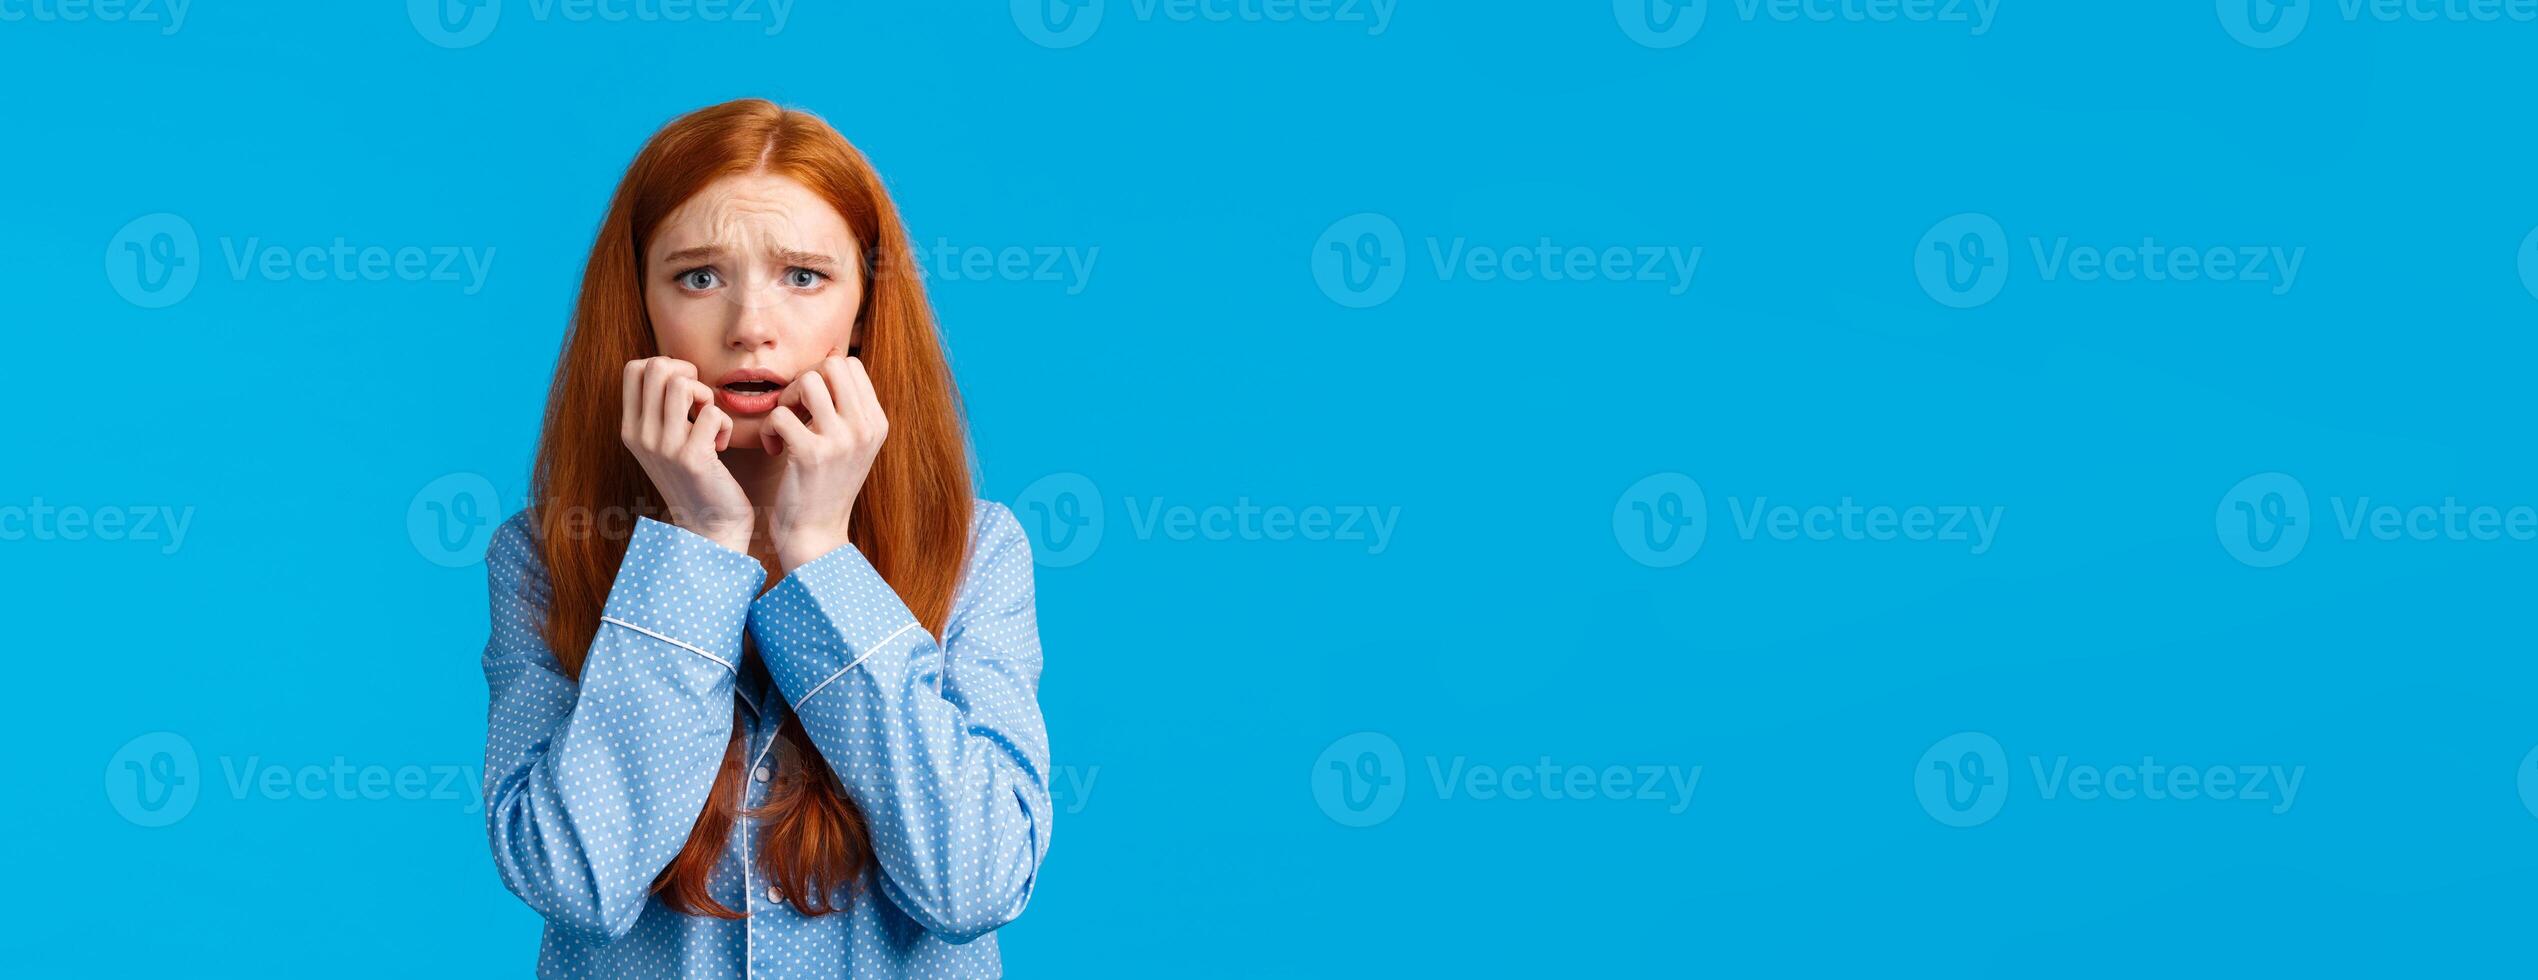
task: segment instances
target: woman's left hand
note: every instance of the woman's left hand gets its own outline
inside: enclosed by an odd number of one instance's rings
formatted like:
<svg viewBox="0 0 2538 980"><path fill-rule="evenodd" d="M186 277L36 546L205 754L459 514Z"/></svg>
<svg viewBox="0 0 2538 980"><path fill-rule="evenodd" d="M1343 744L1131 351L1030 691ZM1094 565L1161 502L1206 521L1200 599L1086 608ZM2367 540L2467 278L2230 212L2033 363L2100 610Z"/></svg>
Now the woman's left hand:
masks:
<svg viewBox="0 0 2538 980"><path fill-rule="evenodd" d="M854 504L887 433L888 424L862 362L833 350L817 367L800 375L779 396L778 409L767 416L771 424L762 430L763 448L784 463L768 525L781 571L786 572L848 544L848 528ZM808 419L796 415L797 407Z"/></svg>

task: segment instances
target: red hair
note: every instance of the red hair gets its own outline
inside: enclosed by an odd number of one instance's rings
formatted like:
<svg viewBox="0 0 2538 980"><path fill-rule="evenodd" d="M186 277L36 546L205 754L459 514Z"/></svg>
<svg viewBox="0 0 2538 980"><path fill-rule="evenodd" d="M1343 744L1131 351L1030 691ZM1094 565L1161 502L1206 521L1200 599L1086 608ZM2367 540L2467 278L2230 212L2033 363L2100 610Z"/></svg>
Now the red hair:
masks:
<svg viewBox="0 0 2538 980"><path fill-rule="evenodd" d="M533 477L541 553L552 584L544 635L567 674L577 678L628 541L624 534L591 534L591 527L626 527L632 521L594 522L594 515L662 516L658 493L618 437L623 364L660 353L643 298L643 256L655 230L670 213L716 179L762 172L795 180L838 210L864 250L866 283L857 323L860 352L891 430L852 509L850 538L929 632L942 635L970 537L971 489L960 405L905 231L876 171L853 146L817 116L753 98L702 108L672 121L647 142L622 179L596 236L551 390ZM857 881L872 856L865 820L795 719L778 734L794 741L804 765L790 768L750 816L762 821L757 862L797 910L807 915L827 914L829 892ZM736 727L709 797L684 847L653 884L667 905L689 914L743 918L711 897L707 885L738 813L744 736Z"/></svg>

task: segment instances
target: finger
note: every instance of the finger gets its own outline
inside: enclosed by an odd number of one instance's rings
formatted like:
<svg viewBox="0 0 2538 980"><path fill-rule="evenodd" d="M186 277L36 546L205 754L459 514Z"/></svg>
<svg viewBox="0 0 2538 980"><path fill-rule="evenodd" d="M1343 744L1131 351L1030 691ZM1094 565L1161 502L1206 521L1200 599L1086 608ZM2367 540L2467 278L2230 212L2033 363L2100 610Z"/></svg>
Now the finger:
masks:
<svg viewBox="0 0 2538 980"><path fill-rule="evenodd" d="M682 421L700 420L704 409L716 407L716 389L692 379L681 379L674 383L680 394L677 414Z"/></svg>
<svg viewBox="0 0 2538 980"><path fill-rule="evenodd" d="M709 403L698 411L687 441L682 448L692 459L710 453L718 453L726 448L728 436L732 430L732 419L717 406Z"/></svg>
<svg viewBox="0 0 2538 980"><path fill-rule="evenodd" d="M647 359L642 384L642 393L638 413L640 444L648 451L657 452L662 444L660 440L660 406L663 399L663 390L670 377L663 358Z"/></svg>
<svg viewBox="0 0 2538 980"><path fill-rule="evenodd" d="M767 414L768 425L761 429L762 449L771 455L779 455L794 446L806 444L815 438L805 423L789 410L780 410Z"/></svg>
<svg viewBox="0 0 2538 980"><path fill-rule="evenodd" d="M696 383L697 370L690 362L663 356L660 360L664 375L659 392L660 402L656 409L662 413L661 447L665 451L675 451L684 440L693 403L688 388Z"/></svg>
<svg viewBox="0 0 2538 980"><path fill-rule="evenodd" d="M838 413L829 382L820 371L806 372L796 383L804 388L802 399L810 411L810 426L813 431L825 434L838 432L844 424Z"/></svg>
<svg viewBox="0 0 2538 980"><path fill-rule="evenodd" d="M886 419L878 403L877 391L861 358L847 358L849 379L842 385L841 404L853 405L866 424L877 426L886 424Z"/></svg>
<svg viewBox="0 0 2538 980"><path fill-rule="evenodd" d="M674 377L669 383L660 409L664 451L675 452L685 449L695 427L690 415L703 407L712 405L712 390L694 380Z"/></svg>
<svg viewBox="0 0 2538 980"><path fill-rule="evenodd" d="M851 423L858 417L854 400L854 383L851 377L853 372L852 361L842 354L833 351L820 365L820 372L827 382L833 405L837 408L841 417Z"/></svg>
<svg viewBox="0 0 2538 980"><path fill-rule="evenodd" d="M665 369L663 379L656 389L657 397L650 407L653 414L654 440L651 444L657 452L667 455L674 454L683 442L687 430L686 413L689 395L681 381Z"/></svg>
<svg viewBox="0 0 2538 980"><path fill-rule="evenodd" d="M638 422L641 405L641 386L644 364L643 360L629 360L621 371L622 378L620 415L621 419L620 432L621 441L631 447L637 444L640 436Z"/></svg>
<svg viewBox="0 0 2538 980"><path fill-rule="evenodd" d="M791 407L803 405L804 387L801 383L803 378L815 372L824 372L830 369L829 359L835 355L836 349L832 348L828 355L824 355L820 362L805 370L804 375L799 375L779 393L779 406Z"/></svg>

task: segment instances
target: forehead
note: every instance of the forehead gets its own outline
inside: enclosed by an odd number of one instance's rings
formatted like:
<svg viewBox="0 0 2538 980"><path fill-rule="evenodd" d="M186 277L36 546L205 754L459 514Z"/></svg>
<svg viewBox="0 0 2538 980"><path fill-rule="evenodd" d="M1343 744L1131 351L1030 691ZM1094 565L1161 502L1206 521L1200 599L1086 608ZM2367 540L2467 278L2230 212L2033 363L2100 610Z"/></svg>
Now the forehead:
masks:
<svg viewBox="0 0 2538 980"><path fill-rule="evenodd" d="M782 176L761 173L720 177L674 210L661 224L648 251L655 256L690 247L719 245L746 253L805 251L843 256L855 251L855 238L841 216L824 200L802 184Z"/></svg>

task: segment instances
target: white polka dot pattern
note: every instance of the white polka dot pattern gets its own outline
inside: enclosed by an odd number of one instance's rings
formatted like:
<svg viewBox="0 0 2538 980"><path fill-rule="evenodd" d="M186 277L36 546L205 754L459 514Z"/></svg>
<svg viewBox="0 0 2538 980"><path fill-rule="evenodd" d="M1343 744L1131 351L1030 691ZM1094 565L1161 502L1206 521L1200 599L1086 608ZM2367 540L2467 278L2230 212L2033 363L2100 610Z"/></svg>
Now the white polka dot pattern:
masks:
<svg viewBox="0 0 2538 980"><path fill-rule="evenodd" d="M547 920L537 971L547 977L983 977L1002 972L993 931L1023 911L1050 838L1049 749L1035 695L1041 667L1028 540L1006 507L978 501L972 547L943 645L938 646L859 551L849 546L800 567L761 597L765 573L755 560L668 524L641 520L611 590L578 687L541 638L549 587L526 511L504 523L488 552L493 631L483 660L490 690L486 788L489 837L504 884ZM741 819L710 885L716 901L750 915L740 921L685 915L660 904L648 887L685 842L737 724L753 771L803 765L777 731L795 714L870 825L876 865L831 899L844 911L810 918L777 901L754 863L757 821ZM743 778L741 807L762 803L771 781Z"/></svg>

